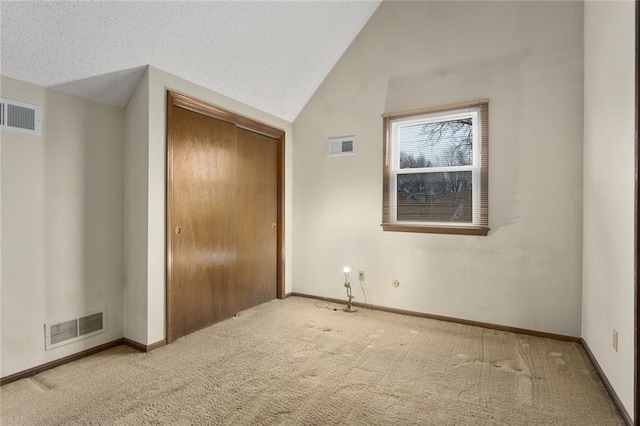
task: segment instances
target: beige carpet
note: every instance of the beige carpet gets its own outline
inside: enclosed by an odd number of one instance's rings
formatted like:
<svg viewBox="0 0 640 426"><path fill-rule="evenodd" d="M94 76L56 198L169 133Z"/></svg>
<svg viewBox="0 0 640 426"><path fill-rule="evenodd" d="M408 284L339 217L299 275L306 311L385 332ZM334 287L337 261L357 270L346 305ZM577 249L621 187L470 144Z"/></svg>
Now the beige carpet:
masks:
<svg viewBox="0 0 640 426"><path fill-rule="evenodd" d="M379 425L616 425L624 424L580 345L370 310L347 314L317 300L293 297L269 302L145 355L121 346L0 388L3 425L124 425L151 424L310 425L346 424Z"/></svg>

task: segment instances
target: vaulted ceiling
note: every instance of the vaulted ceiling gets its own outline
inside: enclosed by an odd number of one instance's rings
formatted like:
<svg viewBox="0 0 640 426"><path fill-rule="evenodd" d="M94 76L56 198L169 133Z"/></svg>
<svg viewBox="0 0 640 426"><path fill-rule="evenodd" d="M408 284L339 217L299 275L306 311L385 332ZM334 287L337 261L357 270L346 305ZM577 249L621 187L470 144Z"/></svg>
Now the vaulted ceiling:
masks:
<svg viewBox="0 0 640 426"><path fill-rule="evenodd" d="M146 65L151 65L289 121L293 120L380 4L379 0L372 1L236 2L201 1L177 2L83 2L0 2L1 26L1 56L0 71L2 75L118 106L125 106L144 72Z"/></svg>

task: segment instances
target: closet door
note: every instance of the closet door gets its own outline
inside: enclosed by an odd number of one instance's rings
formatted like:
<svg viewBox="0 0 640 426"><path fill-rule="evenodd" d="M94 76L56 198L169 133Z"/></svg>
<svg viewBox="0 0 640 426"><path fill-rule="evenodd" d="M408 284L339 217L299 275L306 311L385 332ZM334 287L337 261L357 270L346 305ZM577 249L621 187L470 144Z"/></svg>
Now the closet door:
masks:
<svg viewBox="0 0 640 426"><path fill-rule="evenodd" d="M237 242L238 264L236 280L239 307L243 309L276 298L277 262L277 140L243 129L238 129L237 194Z"/></svg>
<svg viewBox="0 0 640 426"><path fill-rule="evenodd" d="M197 330L235 315L240 311L283 295L282 268L282 166L284 133L257 123L248 123L248 119L236 116L187 97L168 92L167 137L167 338L169 342ZM257 131L249 130L247 124L256 124Z"/></svg>
<svg viewBox="0 0 640 426"><path fill-rule="evenodd" d="M170 258L171 289L170 302L171 335L174 339L231 316L237 312L234 303L234 277L237 273L236 226L236 185L237 127L233 124L175 106L172 115L173 124L172 157L171 225L172 239Z"/></svg>

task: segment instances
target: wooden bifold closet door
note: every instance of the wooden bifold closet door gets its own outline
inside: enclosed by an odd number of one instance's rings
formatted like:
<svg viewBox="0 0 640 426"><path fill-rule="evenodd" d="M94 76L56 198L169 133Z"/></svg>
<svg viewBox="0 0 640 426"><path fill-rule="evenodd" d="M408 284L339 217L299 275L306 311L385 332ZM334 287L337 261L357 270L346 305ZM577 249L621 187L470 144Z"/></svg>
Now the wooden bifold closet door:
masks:
<svg viewBox="0 0 640 426"><path fill-rule="evenodd" d="M234 122L238 117L184 96L169 92L167 122L167 338L169 342L204 327L235 315L240 311L281 296L279 273L281 243L281 171L279 161L284 135L274 128L272 134L264 134L264 129L251 130L243 123Z"/></svg>

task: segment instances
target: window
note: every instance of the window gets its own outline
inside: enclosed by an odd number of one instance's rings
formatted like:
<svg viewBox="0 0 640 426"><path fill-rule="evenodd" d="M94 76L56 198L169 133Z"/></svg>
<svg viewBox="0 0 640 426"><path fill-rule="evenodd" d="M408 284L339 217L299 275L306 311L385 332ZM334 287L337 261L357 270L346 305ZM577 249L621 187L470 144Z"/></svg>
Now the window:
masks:
<svg viewBox="0 0 640 426"><path fill-rule="evenodd" d="M411 112L384 114L383 119L384 137L383 230L390 231L483 235L488 234L488 99L473 102L432 108Z"/></svg>

